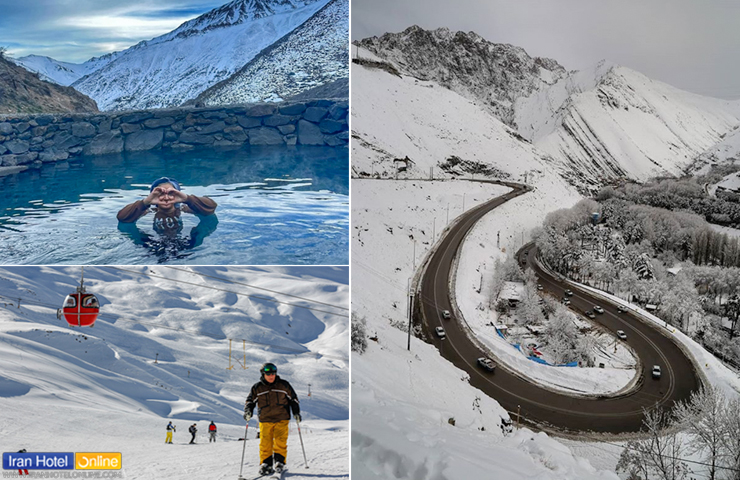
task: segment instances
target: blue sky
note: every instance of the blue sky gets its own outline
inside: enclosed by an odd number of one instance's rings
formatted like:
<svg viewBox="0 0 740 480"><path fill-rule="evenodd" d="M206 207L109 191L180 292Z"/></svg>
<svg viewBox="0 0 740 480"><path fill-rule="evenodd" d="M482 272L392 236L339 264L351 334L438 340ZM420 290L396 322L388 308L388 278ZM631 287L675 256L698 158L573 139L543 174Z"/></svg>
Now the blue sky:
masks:
<svg viewBox="0 0 740 480"><path fill-rule="evenodd" d="M62 61L81 63L92 57L127 48L143 40L147 40L171 31L186 21L224 4L230 0L129 0L125 1L103 0L0 0L0 46L6 47L13 58L30 54L45 55Z"/></svg>
<svg viewBox="0 0 740 480"><path fill-rule="evenodd" d="M740 26L740 1L734 0L455 0L352 0L352 40L381 35L386 32L399 32L414 24L429 30L445 26L454 31L473 31L492 42L513 44L524 48L530 55L553 58L568 69L586 69L602 59L634 69L648 76L685 90L719 98L740 99Z"/></svg>

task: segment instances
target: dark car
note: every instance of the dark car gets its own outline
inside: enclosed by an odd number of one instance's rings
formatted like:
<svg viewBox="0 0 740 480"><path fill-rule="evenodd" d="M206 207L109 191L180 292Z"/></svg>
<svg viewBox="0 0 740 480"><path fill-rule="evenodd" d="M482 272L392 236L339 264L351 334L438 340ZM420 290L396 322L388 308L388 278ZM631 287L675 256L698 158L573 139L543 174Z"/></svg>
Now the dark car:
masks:
<svg viewBox="0 0 740 480"><path fill-rule="evenodd" d="M564 294L569 297L572 296L573 296L573 292L569 289L567 290L565 290Z"/></svg>
<svg viewBox="0 0 740 480"><path fill-rule="evenodd" d="M652 371L652 377L655 379L660 379L661 377L661 367L658 365L654 365Z"/></svg>
<svg viewBox="0 0 740 480"><path fill-rule="evenodd" d="M477 359L477 361L478 365L482 368L492 373L495 369L495 365L493 361L489 358L485 357L481 357Z"/></svg>
<svg viewBox="0 0 740 480"><path fill-rule="evenodd" d="M585 315L592 319L594 319L596 315L595 314L592 310L589 310L585 312Z"/></svg>
<svg viewBox="0 0 740 480"><path fill-rule="evenodd" d="M622 306L618 306L617 311L619 313L623 313L627 310L624 309L626 308Z"/></svg>

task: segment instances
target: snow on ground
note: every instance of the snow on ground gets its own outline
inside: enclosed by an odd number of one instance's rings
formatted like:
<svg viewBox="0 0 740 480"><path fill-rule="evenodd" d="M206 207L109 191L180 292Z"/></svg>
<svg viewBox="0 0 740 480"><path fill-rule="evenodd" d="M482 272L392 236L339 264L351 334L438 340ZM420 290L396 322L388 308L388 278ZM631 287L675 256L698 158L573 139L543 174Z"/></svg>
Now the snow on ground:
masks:
<svg viewBox="0 0 740 480"><path fill-rule="evenodd" d="M352 480L407 478L436 480L481 478L512 479L532 478L545 479L618 479L614 473L595 470L587 460L573 456L569 449L542 433L535 433L525 428L505 437L499 427L501 416L508 415L497 402L469 385L466 374L442 358L434 347L412 337L411 352L406 351L406 334L376 316L368 316L369 331L379 337L377 342L369 341L368 351L362 355L352 353ZM356 281L363 273L357 268L353 273ZM455 426L448 422L454 417Z"/></svg>
<svg viewBox="0 0 740 480"><path fill-rule="evenodd" d="M412 337L411 352L406 351L407 334L392 325L406 324L406 289L414 270L412 234L417 240L416 266L427 252L435 217L440 229L446 220L447 209L450 204L450 220L461 212L463 193L466 199L466 209L491 197L503 194L510 189L501 186L464 181L363 180L353 178L353 311L368 321L367 334L377 338L377 342L370 340L367 353L360 355L352 353L352 478L356 480L399 478L435 479L471 478L616 479L614 473L595 470L585 459L576 457L560 443L544 434L523 429L508 437L503 436L499 427L501 416L508 415L496 401L467 384L467 374L442 358L433 346ZM455 427L447 423L454 416Z"/></svg>
<svg viewBox="0 0 740 480"><path fill-rule="evenodd" d="M246 447L244 473L248 478L256 472L258 465L257 421L250 422L247 443L236 441L244 435L243 404L251 386L259 379L259 366L266 361L277 363L280 375L292 383L301 401L303 420L301 427L310 469L305 469L295 422L291 423L287 458L295 478L349 478L348 426L349 410L347 339L347 312L329 305L349 306L347 268L295 267L196 267L188 269L157 267L124 267L127 271L95 267L85 268L85 287L101 301L101 314L94 328L72 329L56 318L55 311L80 280L78 267L6 267L0 270L0 356L0 411L4 412L0 430L5 451L54 452L122 452L124 478L235 479L239 474L242 449ZM209 421L214 420L220 431L216 444L208 444L206 433ZM178 428L173 445L165 445L165 427L170 419ZM194 275L191 271L249 284L263 290ZM195 422L199 429L197 445L189 445L188 427ZM139 275L144 273L194 283L190 285ZM285 295L285 293L328 304L322 305ZM199 285L212 285L227 291L208 290ZM228 338L234 339L230 359Z"/></svg>
<svg viewBox="0 0 740 480"><path fill-rule="evenodd" d="M353 313L366 319L368 336L377 336L377 342L370 340L367 353L352 355L352 479L361 480L380 478L452 479L485 478L516 479L526 478L617 479L613 473L594 470L585 459L574 457L566 447L543 434L523 429L513 436L504 437L499 427L501 415L507 415L497 402L466 383L467 375L442 358L434 347L412 337L410 354L406 349L407 334L395 327L406 323L406 294L412 275L431 245L431 237L439 238L441 228L455 217L474 205L510 190L503 186L466 181L370 180L352 178L353 237ZM464 98L437 85L352 64L352 109L352 157L354 174L364 173L394 178L393 159L408 157L413 162L403 176L442 176L437 164L452 155L493 166L514 179L525 178L537 189L520 198L507 214L517 221L501 234L510 250L521 238L522 223L532 229L550 209L571 206L579 197L553 171L534 148L510 135L508 128ZM360 49L363 59L372 55ZM455 417L455 427L448 423L450 417ZM531 210L522 209L522 205L537 207ZM467 270L476 273L474 263ZM534 195L541 200L531 204Z"/></svg>
<svg viewBox="0 0 740 480"><path fill-rule="evenodd" d="M422 81L409 77L400 78L383 70L353 64L351 68L352 84L352 168L355 175L362 173L394 178L395 174L393 159L409 157L409 177L428 177L433 166L435 178L441 175L438 165L453 156L468 161L495 167L513 180L521 178L524 173L542 172L553 173L540 153L511 129L469 100L433 82ZM364 59L373 57L368 51L359 48L360 56ZM352 51L356 57L358 48L353 46Z"/></svg>
<svg viewBox="0 0 740 480"><path fill-rule="evenodd" d="M492 281L496 259L505 260L508 255L514 255L518 249L531 240L531 232L542 223L546 214L557 208L568 208L582 198L550 177L535 177L536 190L516 198L495 209L478 222L470 233L463 246L456 278L456 299L465 320L478 338L491 349L495 357L512 369L544 386L565 392L583 394L603 394L617 392L629 384L636 374L635 368L577 368L546 366L530 360L495 333L489 323L498 321L498 314L489 308L491 304Z"/></svg>

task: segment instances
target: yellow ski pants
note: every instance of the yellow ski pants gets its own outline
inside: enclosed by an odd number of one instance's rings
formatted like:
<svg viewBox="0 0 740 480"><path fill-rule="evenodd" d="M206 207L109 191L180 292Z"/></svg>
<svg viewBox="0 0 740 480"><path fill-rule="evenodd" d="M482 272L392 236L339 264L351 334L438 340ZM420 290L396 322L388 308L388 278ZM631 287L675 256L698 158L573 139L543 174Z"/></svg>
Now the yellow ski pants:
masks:
<svg viewBox="0 0 740 480"><path fill-rule="evenodd" d="M173 432L170 430L171 431L167 431L166 436L166 443L172 443Z"/></svg>
<svg viewBox="0 0 740 480"><path fill-rule="evenodd" d="M281 455L285 459L287 459L287 443L289 428L289 419L273 423L260 422L260 457L261 463L265 463L266 459L272 457L273 453ZM272 464L271 458L268 463Z"/></svg>

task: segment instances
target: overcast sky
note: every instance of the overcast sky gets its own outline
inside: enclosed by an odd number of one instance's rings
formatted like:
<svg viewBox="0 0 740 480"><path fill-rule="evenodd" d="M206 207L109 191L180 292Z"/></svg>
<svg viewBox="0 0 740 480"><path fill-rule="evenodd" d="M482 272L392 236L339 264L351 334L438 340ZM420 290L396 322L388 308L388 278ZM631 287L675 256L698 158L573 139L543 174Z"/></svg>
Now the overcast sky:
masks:
<svg viewBox="0 0 740 480"><path fill-rule="evenodd" d="M689 91L721 98L740 99L740 0L414 0L351 0L351 34L353 40L390 32L400 32L412 24L427 29L446 27L454 31L473 31L492 42L513 44L524 48L530 55L552 57L568 69L580 69L588 67L603 59L637 70L650 77Z"/></svg>
<svg viewBox="0 0 740 480"><path fill-rule="evenodd" d="M81 63L92 57L128 48L142 40L147 40L171 31L184 22L221 5L226 4L228 0L6 0L0 0L0 46L5 47L14 58L30 54L45 55L62 61Z"/></svg>

